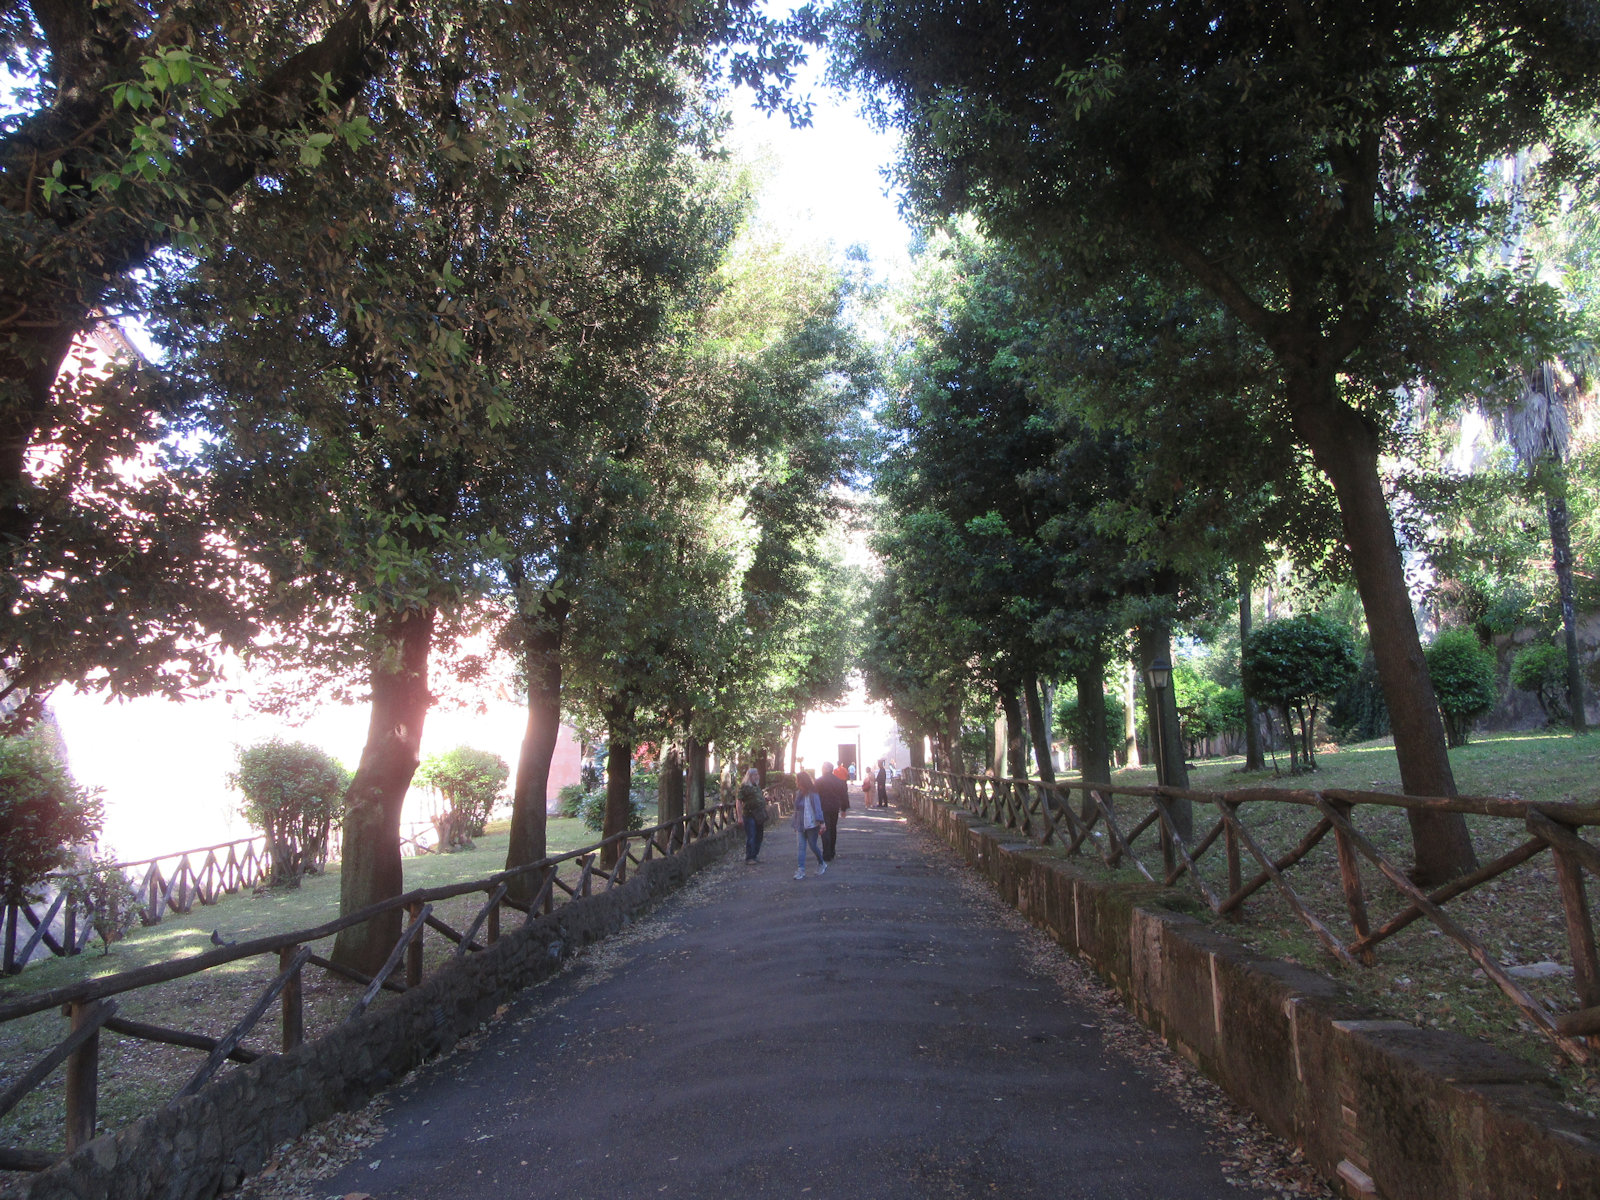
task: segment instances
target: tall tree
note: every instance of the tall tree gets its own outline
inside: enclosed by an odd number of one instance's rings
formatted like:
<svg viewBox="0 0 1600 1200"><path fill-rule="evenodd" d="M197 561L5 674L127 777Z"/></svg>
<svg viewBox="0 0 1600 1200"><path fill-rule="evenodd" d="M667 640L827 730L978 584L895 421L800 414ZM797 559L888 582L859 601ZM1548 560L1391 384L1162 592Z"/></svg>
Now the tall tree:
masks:
<svg viewBox="0 0 1600 1200"><path fill-rule="evenodd" d="M402 891L398 822L432 700L427 667L434 648L487 619L482 599L507 548L489 497L512 414L502 387L509 359L538 359L550 354L545 283L523 266L553 249L538 217L555 206L561 188L583 185L562 175L558 142L536 110L492 90L465 87L371 114L385 140L328 147L361 184L330 187L326 174L289 172L251 199L251 222L185 272L159 333L174 350L169 370L194 394L196 438L226 536L247 565L242 581L272 632L251 650L371 698L369 734L345 801L341 910L349 913ZM337 959L368 973L380 966L399 931L399 913L342 932L333 951Z"/></svg>
<svg viewBox="0 0 1600 1200"><path fill-rule="evenodd" d="M741 182L682 143L700 127L685 114L680 123L611 117L590 123L564 156L571 181L560 205L539 214L548 249L540 255L553 353L544 358L523 357L506 365L505 394L515 415L504 430L503 468L490 498L510 546L505 580L511 615L504 637L520 663L529 713L516 769L507 867L521 866L544 857L548 774L559 731L569 621L584 588L587 563L635 497L638 460L652 453L671 414L659 401L685 367L678 342L711 298L713 277L737 227L746 200ZM520 878L513 886L518 893L532 882Z"/></svg>

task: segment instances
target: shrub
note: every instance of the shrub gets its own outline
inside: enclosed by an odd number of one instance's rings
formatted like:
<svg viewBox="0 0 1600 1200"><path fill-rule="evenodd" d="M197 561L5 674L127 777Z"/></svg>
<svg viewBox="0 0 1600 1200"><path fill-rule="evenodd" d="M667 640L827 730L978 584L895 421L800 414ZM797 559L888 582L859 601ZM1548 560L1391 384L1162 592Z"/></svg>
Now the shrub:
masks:
<svg viewBox="0 0 1600 1200"><path fill-rule="evenodd" d="M81 861L74 874L66 882L66 891L79 910L85 914L102 943L102 955L108 955L111 943L120 939L138 922L140 898L132 883L110 855L94 854Z"/></svg>
<svg viewBox="0 0 1600 1200"><path fill-rule="evenodd" d="M1239 689L1225 687L1199 673L1192 661L1181 659L1174 665L1172 680L1179 713L1181 735L1188 745L1190 754L1199 754L1198 743L1207 738L1243 733L1245 720L1244 697Z"/></svg>
<svg viewBox="0 0 1600 1200"><path fill-rule="evenodd" d="M603 834L607 798L607 794L603 789L584 796L579 806L578 814L587 828L598 834ZM635 797L630 797L628 830L638 830L645 828L645 809ZM653 808L655 798L651 797L647 803Z"/></svg>
<svg viewBox="0 0 1600 1200"><path fill-rule="evenodd" d="M437 794L438 802L432 805L430 818L438 833L437 851L442 852L459 847L472 848L472 838L483 835L490 813L501 795L509 775L509 765L498 755L463 745L423 760L416 773L415 782Z"/></svg>
<svg viewBox="0 0 1600 1200"><path fill-rule="evenodd" d="M332 819L339 813L351 776L339 762L315 746L275 738L237 750L238 767L227 779L244 797L240 812L253 827L265 833L272 864L272 886L296 887L305 873L316 869L325 856Z"/></svg>
<svg viewBox="0 0 1600 1200"><path fill-rule="evenodd" d="M1242 670L1247 689L1258 699L1277 708L1285 724L1291 752L1291 771L1314 769L1314 731L1319 703L1330 699L1357 674L1357 659L1349 630L1316 613L1266 622L1253 630L1242 651Z"/></svg>
<svg viewBox="0 0 1600 1200"><path fill-rule="evenodd" d="M1246 707L1244 693L1237 687L1220 687L1205 698L1204 709L1205 719L1209 727L1217 733L1229 736L1237 736L1244 732L1246 721Z"/></svg>
<svg viewBox="0 0 1600 1200"><path fill-rule="evenodd" d="M94 839L103 824L103 809L99 789L85 789L72 779L48 730L42 728L25 735L0 737L0 897L15 904L34 898L33 888L46 874L67 862L72 844Z"/></svg>
<svg viewBox="0 0 1600 1200"><path fill-rule="evenodd" d="M564 818L570 818L577 817L582 803L586 794L586 789L578 784L570 784L564 786L559 790L557 800L557 816Z"/></svg>
<svg viewBox="0 0 1600 1200"><path fill-rule="evenodd" d="M1385 736L1390 732L1389 716L1373 654L1368 650L1356 675L1339 690L1328 713L1328 723L1335 736L1341 741L1352 742L1366 741Z"/></svg>
<svg viewBox="0 0 1600 1200"><path fill-rule="evenodd" d="M1458 627L1441 631L1425 651L1425 659L1445 725L1449 747L1466 746L1472 721L1494 703L1497 694L1493 656L1470 629Z"/></svg>
<svg viewBox="0 0 1600 1200"><path fill-rule="evenodd" d="M1510 673L1510 681L1515 688L1534 693L1548 724L1554 725L1566 722L1571 717L1567 701L1567 657L1562 647L1546 642L1529 645L1514 655Z"/></svg>

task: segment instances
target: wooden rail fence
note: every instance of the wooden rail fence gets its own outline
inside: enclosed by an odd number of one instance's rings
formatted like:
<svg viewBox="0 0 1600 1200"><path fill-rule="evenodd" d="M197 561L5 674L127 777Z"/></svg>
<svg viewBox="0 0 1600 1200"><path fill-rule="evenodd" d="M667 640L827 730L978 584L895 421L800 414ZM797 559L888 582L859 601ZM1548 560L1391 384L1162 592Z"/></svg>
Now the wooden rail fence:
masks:
<svg viewBox="0 0 1600 1200"><path fill-rule="evenodd" d="M58 1008L69 1021L68 1035L0 1093L0 1118L6 1115L65 1063L66 1079L63 1120L68 1153L95 1136L100 1030L161 1044L205 1051L207 1056L171 1101L194 1094L229 1061L251 1063L270 1051L245 1047L244 1040L276 1002L281 1010L281 1047L288 1051L307 1039L301 981L305 969L312 966L363 986L345 1020L361 1016L384 991L403 992L422 983L424 936L429 927L456 945L451 961L482 950L499 939L503 909L521 913L525 923L552 911L558 898L584 897L623 884L630 869L656 857L669 856L734 824L732 806L722 805L643 830L621 833L587 847L467 883L414 890L312 928L255 939L170 961L41 992L0 1005L0 1024ZM119 1018L116 996L262 955L274 956L280 970L244 1016L221 1038ZM380 971L372 978L319 956L310 945L398 908L408 914L405 927ZM472 921L460 932L432 914L437 901L480 892L487 897ZM59 1157L44 1151L0 1146L0 1170L43 1170ZM530 876L539 883L529 904L508 896L510 882ZM577 868L575 877L563 880L559 870L569 863Z"/></svg>
<svg viewBox="0 0 1600 1200"><path fill-rule="evenodd" d="M246 838L112 865L127 877L138 900L138 919L143 926L158 924L169 914L186 915L195 905L212 906L224 895L263 886L271 875L271 861L263 834ZM44 879L44 899L34 902L0 903L0 967L7 975L19 973L41 948L58 957L81 954L94 934L94 909L82 903L70 885L82 872L55 872ZM431 850L432 825L417 823L401 833L402 856L423 855ZM328 860L337 860L340 846L336 830L328 847Z"/></svg>
<svg viewBox="0 0 1600 1200"><path fill-rule="evenodd" d="M1347 966L1373 965L1378 946L1418 920L1427 921L1461 948L1529 1022L1575 1063L1590 1063L1600 1038L1600 963L1584 874L1600 875L1600 849L1580 832L1600 825L1600 804L1538 804L1502 797L1425 798L1374 792L1256 788L1213 793L1166 788L1005 779L909 768L904 783L928 796L947 801L1044 845L1062 845L1070 856L1093 851L1109 868L1130 867L1147 881L1191 887L1215 914L1238 920L1249 897L1271 884L1332 958ZM1444 910L1446 904L1546 853L1552 856L1556 883L1554 905L1563 915L1578 1008L1556 1012L1536 997L1481 942ZM1519 824L1525 836L1517 846L1467 875L1428 891L1417 885L1359 829L1357 815L1365 807L1474 814ZM1334 838L1344 914L1319 912L1288 877L1331 832ZM1267 804L1306 812L1308 829L1287 853L1270 855L1241 818L1241 809ZM1362 860L1399 894L1398 907L1387 915L1373 913L1374 895L1363 880ZM1136 853L1141 837L1153 829L1161 861L1154 872ZM1191 801L1192 821L1177 821L1172 804Z"/></svg>

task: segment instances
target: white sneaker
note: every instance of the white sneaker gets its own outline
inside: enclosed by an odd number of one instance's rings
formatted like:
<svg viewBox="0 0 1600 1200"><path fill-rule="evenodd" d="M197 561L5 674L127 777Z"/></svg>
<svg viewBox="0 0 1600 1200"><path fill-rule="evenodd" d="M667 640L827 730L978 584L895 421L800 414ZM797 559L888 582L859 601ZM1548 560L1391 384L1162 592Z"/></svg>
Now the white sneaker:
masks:
<svg viewBox="0 0 1600 1200"><path fill-rule="evenodd" d="M825 860L820 866L818 873L820 875L826 874L828 868L828 864Z"/></svg>
<svg viewBox="0 0 1600 1200"><path fill-rule="evenodd" d="M806 876L803 867L796 872L794 879L796 880L804 880Z"/></svg>

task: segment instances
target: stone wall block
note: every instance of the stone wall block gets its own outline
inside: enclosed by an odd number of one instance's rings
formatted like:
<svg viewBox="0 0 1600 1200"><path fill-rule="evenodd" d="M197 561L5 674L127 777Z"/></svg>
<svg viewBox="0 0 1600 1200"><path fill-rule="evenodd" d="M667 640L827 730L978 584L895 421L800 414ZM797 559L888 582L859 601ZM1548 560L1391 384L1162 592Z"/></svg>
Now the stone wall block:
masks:
<svg viewBox="0 0 1600 1200"><path fill-rule="evenodd" d="M1149 978L1147 1006L1160 1017L1156 1027L1174 1047L1195 1065L1216 1064L1218 1057L1218 1028L1220 1021L1214 1005L1209 951L1205 944L1193 939L1206 933L1202 924L1185 915L1146 910L1146 938L1154 943L1162 966L1159 980Z"/></svg>

